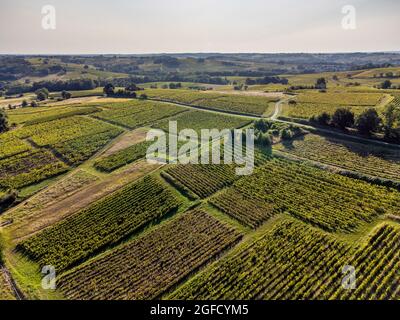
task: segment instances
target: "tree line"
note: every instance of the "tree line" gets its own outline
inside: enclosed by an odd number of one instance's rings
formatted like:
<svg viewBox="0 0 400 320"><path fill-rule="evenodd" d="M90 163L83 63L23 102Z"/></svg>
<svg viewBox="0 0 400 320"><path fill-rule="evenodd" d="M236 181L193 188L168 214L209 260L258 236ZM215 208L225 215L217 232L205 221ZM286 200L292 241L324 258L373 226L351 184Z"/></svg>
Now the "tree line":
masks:
<svg viewBox="0 0 400 320"><path fill-rule="evenodd" d="M375 108L369 108L367 109L357 116L348 108L339 108L331 115L325 112L324 112L317 116L312 116L309 121L319 125L336 127L342 130L346 130L350 128L355 129L362 135L370 136L377 133L383 134L383 139L389 142L400 143L400 128L398 124L400 124L400 110L393 104L389 104L383 113L383 118L379 116Z"/></svg>

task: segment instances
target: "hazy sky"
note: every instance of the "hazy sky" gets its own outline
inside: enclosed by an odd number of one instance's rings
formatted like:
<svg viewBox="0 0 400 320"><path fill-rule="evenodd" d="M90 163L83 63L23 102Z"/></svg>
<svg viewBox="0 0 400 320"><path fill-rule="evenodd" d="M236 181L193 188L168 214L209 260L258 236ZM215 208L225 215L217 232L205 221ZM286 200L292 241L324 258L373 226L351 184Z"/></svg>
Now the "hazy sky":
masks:
<svg viewBox="0 0 400 320"><path fill-rule="evenodd" d="M400 0L222 0L42 0L0 0L0 53L125 53L198 52L337 52L360 51L400 51ZM46 30L42 28L42 15L41 10L43 5L53 5L56 10L56 30ZM342 29L343 5L353 5L356 9L356 30L346 30Z"/></svg>

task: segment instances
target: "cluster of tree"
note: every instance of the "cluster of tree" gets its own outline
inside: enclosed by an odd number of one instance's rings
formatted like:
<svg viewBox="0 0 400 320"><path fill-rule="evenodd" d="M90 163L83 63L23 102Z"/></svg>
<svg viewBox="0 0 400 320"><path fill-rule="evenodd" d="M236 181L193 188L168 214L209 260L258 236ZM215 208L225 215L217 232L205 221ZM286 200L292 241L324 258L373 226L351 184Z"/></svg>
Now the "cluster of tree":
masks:
<svg viewBox="0 0 400 320"><path fill-rule="evenodd" d="M310 90L315 89L315 87L311 85L293 85L288 88L288 91L305 90Z"/></svg>
<svg viewBox="0 0 400 320"><path fill-rule="evenodd" d="M115 90L115 86L111 83L109 83L105 85L103 89L103 93L109 97L130 98L137 98L138 96L136 92L137 91L143 90L143 88L140 88L135 85L137 84L131 84L123 89L121 89ZM139 97L139 99L147 99L147 95L142 93Z"/></svg>
<svg viewBox="0 0 400 320"><path fill-rule="evenodd" d="M243 84L236 85L238 84L235 82L233 82L234 86L233 89L237 91L243 90L244 88L245 92L248 88L248 86Z"/></svg>
<svg viewBox="0 0 400 320"><path fill-rule="evenodd" d="M0 198L0 213L4 212L4 211L12 205L17 199L18 194L17 191L13 190L9 190L6 194L1 197ZM2 259L1 254L2 256L1 250L2 242L1 244L2 239L0 237L0 264L2 263Z"/></svg>
<svg viewBox="0 0 400 320"><path fill-rule="evenodd" d="M283 140L289 140L303 133L302 132L301 128L292 125L284 126L284 127L277 125L273 122L267 121L261 119L254 122L255 139L255 143L260 146L270 146L273 142L273 137L277 137Z"/></svg>
<svg viewBox="0 0 400 320"><path fill-rule="evenodd" d="M304 90L308 90L317 89L323 91L327 89L327 82L325 78L318 78L315 83L315 85L298 85L290 86L288 89L288 91Z"/></svg>
<svg viewBox="0 0 400 320"><path fill-rule="evenodd" d="M384 73L374 74L373 77L376 78L399 78L400 76L400 74L396 74L392 72L386 72L388 73Z"/></svg>
<svg viewBox="0 0 400 320"><path fill-rule="evenodd" d="M385 119L385 123L383 129L384 133L384 137L386 141L391 142L400 143L400 107L395 105L396 104L391 104L386 107L384 114Z"/></svg>
<svg viewBox="0 0 400 320"><path fill-rule="evenodd" d="M266 76L262 78L253 79L249 78L246 79L246 85L267 84L284 84L284 85L288 84L288 79L284 78L281 78L277 76Z"/></svg>
<svg viewBox="0 0 400 320"><path fill-rule="evenodd" d="M7 115L4 111L5 110L0 109L0 133L7 131L9 129L9 125Z"/></svg>
<svg viewBox="0 0 400 320"><path fill-rule="evenodd" d="M14 85L8 88L6 94L11 95L20 93L33 92L41 88L47 88L50 92L54 92L66 90L67 91L90 90L96 88L101 84L98 80L86 79L75 79L71 80L43 81L35 82L32 84L22 84Z"/></svg>
<svg viewBox="0 0 400 320"><path fill-rule="evenodd" d="M167 56L159 56L153 59L153 61L154 64L161 64L166 67L171 68L176 68L180 66L180 62L179 59L173 57Z"/></svg>
<svg viewBox="0 0 400 320"><path fill-rule="evenodd" d="M315 87L314 85L315 89L323 90L326 90L327 86L327 82L325 78L319 78L316 80Z"/></svg>
<svg viewBox="0 0 400 320"><path fill-rule="evenodd" d="M36 96L38 101L42 101L46 100L49 96L49 92L47 88L40 88L35 91Z"/></svg>
<svg viewBox="0 0 400 320"><path fill-rule="evenodd" d="M161 82L190 82L212 84L216 84L225 85L230 83L226 78L220 77L212 77L207 74L197 74L186 75L175 73L169 73L165 74L158 72L153 74L149 75L148 74L140 76L132 76L125 78L116 78L111 81L115 86L124 87L131 83L138 83ZM107 83L101 83L101 86L103 86Z"/></svg>
<svg viewBox="0 0 400 320"><path fill-rule="evenodd" d="M175 89L179 89L182 88L182 84L179 82L177 83L169 83L168 85L164 85L163 88Z"/></svg>
<svg viewBox="0 0 400 320"><path fill-rule="evenodd" d="M348 128L354 128L358 130L358 132L364 135L369 135L378 132L382 130L382 126L383 120L379 116L375 108L370 108L361 113L359 116L355 117L354 113L350 109L346 108L338 108L332 116L325 112L317 116L310 117L310 121L322 125L329 126L333 126L345 130Z"/></svg>
<svg viewBox="0 0 400 320"><path fill-rule="evenodd" d="M0 80L7 81L12 81L31 74L34 70L33 66L27 61L22 57L14 56L0 56Z"/></svg>
<svg viewBox="0 0 400 320"><path fill-rule="evenodd" d="M390 80L386 80L382 82L382 83L377 86L375 86L376 88L381 89L400 89L400 85L396 86L397 85L393 85L393 84Z"/></svg>

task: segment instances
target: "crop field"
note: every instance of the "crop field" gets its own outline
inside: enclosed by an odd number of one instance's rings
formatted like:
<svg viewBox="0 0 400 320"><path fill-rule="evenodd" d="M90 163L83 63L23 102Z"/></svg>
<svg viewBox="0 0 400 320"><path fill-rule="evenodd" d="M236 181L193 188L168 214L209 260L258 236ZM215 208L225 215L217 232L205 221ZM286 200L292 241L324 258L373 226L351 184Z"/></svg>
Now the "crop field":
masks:
<svg viewBox="0 0 400 320"><path fill-rule="evenodd" d="M335 112L335 110L341 107L349 107L357 116L368 108L375 107L384 99L384 95L379 93L350 93L342 92L340 93L328 92L326 93L302 93L297 96L295 105L288 105L284 107L283 114L288 117L308 119L312 116L320 115L321 113L325 112L331 115Z"/></svg>
<svg viewBox="0 0 400 320"><path fill-rule="evenodd" d="M392 180L400 181L400 150L376 146L367 146L362 143L353 142L329 136L321 136L312 134L308 134L301 138L293 141L289 146L282 144L274 146L274 149L289 153L299 157L308 159L352 171L361 173L367 175L379 177Z"/></svg>
<svg viewBox="0 0 400 320"><path fill-rule="evenodd" d="M344 290L340 288L335 290L331 289L329 293L333 299L382 300L394 299L397 300L400 298L400 290L399 286L400 276L398 269L398 265L400 261L399 247L400 243L400 232L398 228L388 224L384 224L375 231L370 238L366 246L357 251L350 261L350 265L354 266L357 271L357 286L355 290Z"/></svg>
<svg viewBox="0 0 400 320"><path fill-rule="evenodd" d="M65 172L72 166L78 165L86 160L117 136L124 131L113 125L83 116L70 116L65 118L28 125L16 129L0 135L0 150L0 186L4 188L12 188L17 189L37 183Z"/></svg>
<svg viewBox="0 0 400 320"><path fill-rule="evenodd" d="M348 106L374 106L378 104L383 97L383 95L379 93L370 93L366 94L360 93L343 93L328 92L324 93L307 93L301 94L297 97L298 102L305 103L313 103L317 104L334 103L339 105Z"/></svg>
<svg viewBox="0 0 400 320"><path fill-rule="evenodd" d="M144 91L150 98L198 106L217 110L254 115L263 115L264 113L268 113L272 114L273 110L268 103L277 101L277 98L258 96L239 95L208 92L200 92L192 90L184 90L152 89L148 89Z"/></svg>
<svg viewBox="0 0 400 320"><path fill-rule="evenodd" d="M209 112L195 111L187 111L176 116L159 122L153 125L155 127L161 129L167 132L169 131L169 121L177 121L178 132L184 129L191 129L195 131L199 136L202 129L219 129L217 130L239 128L251 123L251 120L235 117L222 115Z"/></svg>
<svg viewBox="0 0 400 320"><path fill-rule="evenodd" d="M121 167L137 160L145 157L147 150L149 146L152 142L140 142L142 143L135 144L127 148L118 151L110 155L101 158L97 160L94 164L95 168L101 171L110 172L115 170Z"/></svg>
<svg viewBox="0 0 400 320"><path fill-rule="evenodd" d="M105 123L94 119L78 116L66 118L24 127L15 132L16 136L23 138L27 138L38 147L46 147L54 150L69 164L76 164L80 163L88 158L112 139L119 135L123 130L110 124ZM49 128L51 128L51 134L49 134Z"/></svg>
<svg viewBox="0 0 400 320"><path fill-rule="evenodd" d="M0 119L0 299L22 299L99 300L337 300L400 300L400 61L400 52L309 54L226 54L220 53L59 55L0 55ZM322 128L323 118L311 118L325 112L332 115L338 108L348 108L355 113L355 122L337 117ZM56 290L42 288L43 266L54 266L56 273ZM356 284L352 291L345 288L346 266L354 267ZM224 136L235 131L243 131L241 143L232 148ZM245 138L245 129L254 130L254 159ZM377 111L377 117L373 113L358 116L371 107ZM22 107L23 100L37 103ZM66 99L65 91L72 95Z"/></svg>
<svg viewBox="0 0 400 320"><path fill-rule="evenodd" d="M276 214L273 209L274 205L270 204L258 199L250 198L233 188L231 188L217 196L210 199L209 202L214 206L224 213L239 221L243 224L255 229L272 216Z"/></svg>
<svg viewBox="0 0 400 320"><path fill-rule="evenodd" d="M341 268L345 263L351 248L328 236L300 222L284 221L276 225L264 235L236 253L219 262L180 288L168 297L172 299L210 299L214 300L221 299L225 300L246 299L308 299L322 297L326 284L339 286L340 282L333 285L326 276L334 278L337 274L341 275Z"/></svg>
<svg viewBox="0 0 400 320"><path fill-rule="evenodd" d="M394 215L399 209L398 200L400 195L398 191L371 185L365 182L356 180L309 166L298 162L277 158L273 158L258 169L257 167L252 175L237 180L233 185L234 193L233 198L230 193L226 196L222 194L211 202L227 213L240 221L252 221L248 225L253 228L258 218L264 219L272 214L285 211L297 218L331 232L352 232L364 223L370 222L378 216L385 213ZM255 201L252 205L258 207L268 204L268 212L261 216L257 216L258 211L247 210L242 208L242 203L234 202L226 205L226 197L239 199L235 194L239 194L246 199L245 203Z"/></svg>
<svg viewBox="0 0 400 320"><path fill-rule="evenodd" d="M233 183L233 181L239 176L236 176L234 167L230 165L220 164L189 164L185 165L178 165L167 170L166 172L201 198L205 198L225 187Z"/></svg>
<svg viewBox="0 0 400 320"><path fill-rule="evenodd" d="M23 123L27 125L50 121L68 117L76 115L81 115L90 114L99 110L93 106L84 107L68 106L64 106L60 107L50 107L28 108L24 108L8 111L10 122L19 124Z"/></svg>
<svg viewBox="0 0 400 320"><path fill-rule="evenodd" d="M56 158L51 152L44 150L32 150L26 152L20 153L14 156L0 160L0 186L6 189L11 188L19 189L20 188L31 184L36 183L64 172L70 168L66 164Z"/></svg>
<svg viewBox="0 0 400 320"><path fill-rule="evenodd" d="M97 177L83 170L77 170L66 178L61 180L37 195L31 198L22 206L20 206L2 215L3 220L11 219L15 222L25 219L35 212L51 204L66 198L82 188L97 180Z"/></svg>
<svg viewBox="0 0 400 320"><path fill-rule="evenodd" d="M355 115L358 115L365 111L367 107L361 106L351 106L345 105L347 106L337 104L327 103L322 104L314 103L304 103L300 102L295 105L286 105L283 111L283 115L287 117L293 118L308 119L313 116L317 116L325 112L330 115L333 115L336 109L343 107L349 108Z"/></svg>
<svg viewBox="0 0 400 320"><path fill-rule="evenodd" d="M28 151L32 149L30 145L26 142L22 140L15 136L13 132L6 132L0 135L0 159L3 159L9 157Z"/></svg>
<svg viewBox="0 0 400 320"><path fill-rule="evenodd" d="M142 126L147 125L164 118L171 117L179 113L186 111L186 109L181 107L150 101L142 101L134 100L123 104L118 103L118 104L111 105L105 110L95 114L95 117L106 121L132 129Z"/></svg>
<svg viewBox="0 0 400 320"><path fill-rule="evenodd" d="M147 224L164 216L178 209L180 202L169 189L156 179L148 176L140 181L131 184L92 205L62 222L24 241L18 245L18 249L42 265L54 265L60 272L85 259L92 254L108 245L115 244Z"/></svg>
<svg viewBox="0 0 400 320"><path fill-rule="evenodd" d="M241 235L229 226L225 225L201 210L191 211L145 235L111 251L103 256L75 269L61 278L60 283L61 290L69 299L118 299L131 300L156 298L208 261L214 258L222 251L230 247L240 239Z"/></svg>

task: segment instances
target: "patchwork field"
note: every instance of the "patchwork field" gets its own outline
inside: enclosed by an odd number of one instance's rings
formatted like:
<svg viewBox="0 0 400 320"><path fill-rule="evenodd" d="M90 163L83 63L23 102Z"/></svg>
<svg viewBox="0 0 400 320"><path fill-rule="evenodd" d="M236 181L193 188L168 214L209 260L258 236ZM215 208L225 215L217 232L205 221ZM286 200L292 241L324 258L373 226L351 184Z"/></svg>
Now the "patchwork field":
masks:
<svg viewBox="0 0 400 320"><path fill-rule="evenodd" d="M332 279L341 274L338 266L345 262L351 248L318 231L299 222L285 221L277 224L270 230L250 244L242 248L238 252L219 262L170 295L170 299L196 299L201 300L210 299L214 300L257 299L306 299L321 298L325 292L321 286L324 282L324 277L328 274ZM340 286L340 283L330 282L325 284Z"/></svg>
<svg viewBox="0 0 400 320"><path fill-rule="evenodd" d="M156 121L164 118L171 117L179 113L186 111L187 109L173 105L169 105L151 101L145 101L133 100L122 104L118 103L108 105L107 109L95 114L94 117L131 129L133 129L150 124Z"/></svg>
<svg viewBox="0 0 400 320"><path fill-rule="evenodd" d="M41 265L54 265L59 272L68 269L74 264L87 258L92 254L108 245L115 244L147 224L160 218L178 209L180 202L178 198L160 182L151 177L145 177L143 180L136 182L109 196L99 201L64 221L24 241L18 245L18 250L29 256Z"/></svg>
<svg viewBox="0 0 400 320"><path fill-rule="evenodd" d="M10 122L14 123L19 124L23 123L27 125L50 121L77 115L84 115L93 113L98 111L99 109L94 106L81 107L77 106L62 106L58 107L48 107L28 108L24 108L8 111Z"/></svg>
<svg viewBox="0 0 400 320"><path fill-rule="evenodd" d="M242 178L236 181L226 195L222 193L210 202L232 217L251 227L255 226L274 214L286 212L301 220L330 232L352 232L364 224L372 221L380 215L385 214L396 214L399 209L397 202L400 196L398 191L371 185L365 182L356 180L335 174L300 163L277 158L273 158L259 168L255 169L254 173L250 176Z"/></svg>
<svg viewBox="0 0 400 320"><path fill-rule="evenodd" d="M140 57L125 66L125 56L117 56L109 67L107 57L76 57L74 62L65 62L68 74L88 70L88 77L99 75L116 75L107 68L127 70L122 78L98 79L97 88L70 92L71 99L62 100L60 91L50 93L50 98L40 102L38 107L7 108L8 130L0 134L0 234L5 250L0 249L0 300L15 298L7 276L11 275L18 289L29 299L122 300L155 299L267 300L338 299L343 300L400 299L398 266L400 262L400 148L395 144L400 124L400 95L395 87L385 90L372 87L385 81L387 72L397 72L398 67L332 72L323 72L328 67L318 62L319 73L294 74L300 71L296 63L277 62L257 63L258 54L248 61L241 55L220 63L218 54L212 58L175 58L184 61L179 67L171 67L175 60L163 55L152 57L159 62ZM147 134L150 129L161 129L168 133L170 121L177 121L177 130L192 129L200 136L202 129L228 130L250 128L255 130L254 172L246 176L238 175L236 169L244 167L244 163L223 164L224 145L220 145L220 164L150 163L145 159L148 149ZM306 119L324 112L332 113L339 107L349 107L357 115L368 108L376 108L383 121L372 137L355 135L359 127L354 126L340 133L328 126L322 130L290 121L278 121L279 116ZM41 267L51 265L56 268L57 288L48 294L41 289ZM166 81L164 71L168 69L168 77L182 76L178 69L187 69L189 64L196 65L196 73L185 75L196 79L180 83ZM356 288L350 291L343 287L343 266L353 266L356 271ZM167 141L165 153L162 149L157 156L163 160L176 160ZM325 77L328 85L326 93L312 88L319 77ZM115 86L115 93L104 98L102 85L110 80ZM194 147L212 146L210 141L196 141ZM32 58L35 67L46 68L39 58ZM202 75L203 65L213 72L214 76ZM35 99L32 92L14 99ZM137 92L137 99L123 98L133 91ZM232 69L229 75L217 75L220 70ZM86 59L92 63L79 67L78 62ZM293 74L268 77L285 71ZM343 60L333 65L338 69L342 68ZM281 79L290 81L287 85L277 84ZM146 70L146 75L136 75L137 70ZM397 74L387 76L397 83ZM61 60L49 58L50 65ZM178 149L187 141L179 140ZM149 75L157 72L154 82Z"/></svg>
<svg viewBox="0 0 400 320"><path fill-rule="evenodd" d="M251 120L207 112L197 111L187 111L176 116L159 122L154 125L154 127L164 130L165 132L169 132L169 121L177 121L177 126L178 132L184 129L191 129L195 131L200 136L202 129L210 129L208 130L216 129L220 130L225 129L231 129L238 128L242 127L251 123Z"/></svg>
<svg viewBox="0 0 400 320"><path fill-rule="evenodd" d="M209 92L200 92L193 90L184 90L152 89L148 89L144 92L150 97L155 99L193 105L218 110L255 115L272 114L273 112L273 107L268 103L277 101L279 99L272 97L242 95L238 95Z"/></svg>
<svg viewBox="0 0 400 320"><path fill-rule="evenodd" d="M400 150L376 146L368 146L364 143L353 142L337 138L333 136L321 136L312 134L308 134L303 137L295 140L288 145L282 144L274 146L274 149L300 157L349 170L371 176L381 177L381 178L400 181Z"/></svg>
<svg viewBox="0 0 400 320"><path fill-rule="evenodd" d="M186 213L170 222L163 225L139 238L125 244L63 276L60 280L61 291L70 299L120 299L129 300L158 298L164 292L178 283L208 261L212 260L222 251L230 247L242 237L237 231L213 218L203 211L195 210Z"/></svg>

